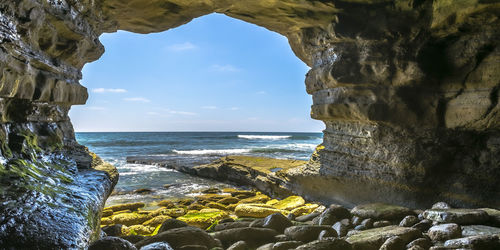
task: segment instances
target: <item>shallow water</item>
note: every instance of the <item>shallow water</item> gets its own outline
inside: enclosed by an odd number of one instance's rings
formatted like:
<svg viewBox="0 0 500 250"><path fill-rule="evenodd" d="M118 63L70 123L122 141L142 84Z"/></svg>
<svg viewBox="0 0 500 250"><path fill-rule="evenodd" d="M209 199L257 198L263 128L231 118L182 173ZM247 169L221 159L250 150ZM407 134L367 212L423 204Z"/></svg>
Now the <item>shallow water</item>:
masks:
<svg viewBox="0 0 500 250"><path fill-rule="evenodd" d="M140 200L148 202L161 199L191 196L193 192L212 186L227 187L229 185L210 180L192 176L159 166L127 163L126 156L142 156L160 157L170 161L189 166L209 162L225 155L249 155L288 159L295 159L308 160L315 147L322 142L322 133L273 133L223 132L113 132L111 133L76 133L77 141L84 145L107 161L115 165L120 173L120 178L115 190L119 193L108 198L107 205ZM134 194L133 191L141 188L146 188L154 190L149 194ZM170 186L166 189L164 185Z"/></svg>

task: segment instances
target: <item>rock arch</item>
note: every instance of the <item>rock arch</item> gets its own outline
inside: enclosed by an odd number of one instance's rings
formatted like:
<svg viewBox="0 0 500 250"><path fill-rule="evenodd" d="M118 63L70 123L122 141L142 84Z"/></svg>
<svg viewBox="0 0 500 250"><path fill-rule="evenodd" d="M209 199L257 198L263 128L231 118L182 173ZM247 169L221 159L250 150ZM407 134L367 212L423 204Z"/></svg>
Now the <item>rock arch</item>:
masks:
<svg viewBox="0 0 500 250"><path fill-rule="evenodd" d="M326 127L323 145L303 170L291 174L291 187L311 198L354 204L359 202L378 201L392 202L417 207L443 199L457 206L485 205L499 206L500 189L497 182L500 176L500 74L499 68L500 5L497 1L477 0L458 1L438 0L431 1L365 0L298 1L294 0L192 0L188 1L172 0L20 0L0 2L0 98L2 121L0 136L2 156L2 181L9 173L12 160L21 159L53 169L36 155L64 155L77 164L67 173L75 178L99 165L99 159L77 144L67 113L71 105L84 104L88 94L79 81L84 64L98 59L104 50L98 39L100 34L121 29L141 33L158 32L184 24L193 18L214 12L220 13L265 27L286 36L295 54L312 68L306 77L307 92L314 98L310 116L325 122ZM103 189L89 193L98 198L71 205L85 209L76 220L76 232L56 242L43 241L50 232L33 233L40 225L29 225L34 219L17 218L21 229L10 226L0 229L0 244L19 232L49 246L85 246L97 225L95 217L83 222L82 218L98 209L112 186L112 174L100 181ZM29 214L28 210L13 210L2 204L3 225L17 213ZM27 205L12 197L9 188L3 188L2 198L14 205ZM31 187L50 185L32 178L21 180ZM17 163L20 170L27 164ZM40 214L35 219L47 219Z"/></svg>

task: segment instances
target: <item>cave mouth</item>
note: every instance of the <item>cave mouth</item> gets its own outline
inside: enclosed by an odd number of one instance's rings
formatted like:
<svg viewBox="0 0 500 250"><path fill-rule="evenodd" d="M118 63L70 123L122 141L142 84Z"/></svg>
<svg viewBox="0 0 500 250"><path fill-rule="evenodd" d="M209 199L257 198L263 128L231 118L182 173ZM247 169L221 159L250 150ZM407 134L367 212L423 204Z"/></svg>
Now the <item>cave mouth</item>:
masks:
<svg viewBox="0 0 500 250"><path fill-rule="evenodd" d="M310 96L305 94L304 76L309 69L291 50L287 40L284 36L255 25L220 14L209 14L170 30L146 35L120 31L116 33L102 35L100 39L107 50L100 59L84 67L82 84L89 90L89 98L85 106L73 106L70 114L78 142L118 168L120 179L115 189L115 194L108 199L107 205L111 205L138 201L134 191L148 189L153 191L140 196L141 201L154 202L160 194L165 198L180 197L198 189L224 185L218 182L190 176L152 165L159 162L171 164L200 165L228 155L243 155L287 159L308 160L318 144L322 143L323 122L312 120L309 116L309 108L312 103ZM164 185L177 185L165 191Z"/></svg>

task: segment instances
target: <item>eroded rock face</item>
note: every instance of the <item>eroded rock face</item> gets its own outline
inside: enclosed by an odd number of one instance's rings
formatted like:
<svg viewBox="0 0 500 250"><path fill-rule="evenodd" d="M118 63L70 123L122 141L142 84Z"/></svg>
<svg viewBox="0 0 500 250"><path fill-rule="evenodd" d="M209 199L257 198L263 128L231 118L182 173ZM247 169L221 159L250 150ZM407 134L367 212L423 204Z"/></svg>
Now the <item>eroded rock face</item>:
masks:
<svg viewBox="0 0 500 250"><path fill-rule="evenodd" d="M57 154L72 164L63 164L75 178L96 164L89 152L75 142L73 130L67 114L71 105L85 103L88 93L80 83L82 65L98 59L104 50L97 37L104 32L114 32L119 29L142 33L157 32L176 27L202 15L217 12L265 27L286 36L295 54L312 68L305 79L308 94L313 96L312 117L326 123L324 142L307 165L290 177L291 188L307 197L351 205L370 202L394 203L416 207L428 206L438 200L444 200L454 206L499 206L500 190L496 181L500 176L500 107L499 103L500 79L499 63L500 5L499 1L476 0L453 1L345 0L318 1L272 0L241 1L237 0L97 0L93 1L57 0L0 1L0 91L2 178L11 174L13 169L32 169L14 162L20 159L47 167L49 173L55 174L54 158ZM18 177L17 181L33 189L52 185L32 179ZM0 224L3 240L16 231L7 231L8 218L1 217ZM2 197L17 204L25 204L14 200L15 193L2 188ZM101 197L109 190L104 187L95 194ZM104 178L102 186L111 187L111 180ZM56 183L64 178L54 177ZM81 204L90 204L85 198ZM8 209L3 203L1 209Z"/></svg>

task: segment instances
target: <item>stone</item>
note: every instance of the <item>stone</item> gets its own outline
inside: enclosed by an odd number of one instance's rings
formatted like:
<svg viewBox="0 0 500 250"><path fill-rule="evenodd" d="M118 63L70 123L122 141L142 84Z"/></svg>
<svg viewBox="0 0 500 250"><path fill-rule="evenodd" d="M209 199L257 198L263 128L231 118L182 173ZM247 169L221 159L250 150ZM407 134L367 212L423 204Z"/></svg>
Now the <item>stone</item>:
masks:
<svg viewBox="0 0 500 250"><path fill-rule="evenodd" d="M434 204L433 204L431 208L432 209L451 209L451 206L445 202L438 202Z"/></svg>
<svg viewBox="0 0 500 250"><path fill-rule="evenodd" d="M331 227L338 233L336 234L340 237L343 237L347 235L348 232L352 227L349 220L347 219L343 219L343 220L337 222Z"/></svg>
<svg viewBox="0 0 500 250"><path fill-rule="evenodd" d="M369 229L373 227L374 221L372 218L366 218L368 219L364 219L361 223L361 227L362 225L365 229Z"/></svg>
<svg viewBox="0 0 500 250"><path fill-rule="evenodd" d="M169 200L163 200L156 203L158 204L156 205L168 208L172 208L176 206L175 205L173 201Z"/></svg>
<svg viewBox="0 0 500 250"><path fill-rule="evenodd" d="M212 208L218 209L221 210L225 210L227 209L226 206L225 206L222 204L215 202L210 202L206 204L207 207Z"/></svg>
<svg viewBox="0 0 500 250"><path fill-rule="evenodd" d="M294 249L299 246L303 244L303 242L297 241L283 241L281 242L273 243L272 249L275 250L283 250Z"/></svg>
<svg viewBox="0 0 500 250"><path fill-rule="evenodd" d="M139 194L149 194L153 192L153 190L148 188L142 188L134 190L134 193Z"/></svg>
<svg viewBox="0 0 500 250"><path fill-rule="evenodd" d="M409 250L425 250L428 248L424 248L420 246L416 245L412 246L406 249Z"/></svg>
<svg viewBox="0 0 500 250"><path fill-rule="evenodd" d="M104 208L107 210L112 210L113 212L125 210L129 210L134 211L145 206L146 205L142 202L135 202L137 203L120 204Z"/></svg>
<svg viewBox="0 0 500 250"><path fill-rule="evenodd" d="M398 250L403 249L405 248L405 244L403 240L399 237L398 236L394 236L389 238L388 238L382 245L379 250Z"/></svg>
<svg viewBox="0 0 500 250"><path fill-rule="evenodd" d="M201 190L201 193L209 194L213 194L220 193L221 191L220 189L213 187L209 188L208 188Z"/></svg>
<svg viewBox="0 0 500 250"><path fill-rule="evenodd" d="M264 218L272 214L277 213L287 214L289 213L285 210L280 210L272 207L268 205L260 204L239 204L235 209L235 214L239 217L249 217L260 218Z"/></svg>
<svg viewBox="0 0 500 250"><path fill-rule="evenodd" d="M424 232L428 230L432 225L432 221L425 219L416 224L411 227L414 228L418 229L422 232Z"/></svg>
<svg viewBox="0 0 500 250"><path fill-rule="evenodd" d="M222 219L227 218L228 214L226 212L218 210L211 212L213 211L206 211L202 210L199 212L191 212L177 218L178 220L183 221L188 225L198 227L202 229L205 229L209 227L213 224L217 222Z"/></svg>
<svg viewBox="0 0 500 250"><path fill-rule="evenodd" d="M155 227L146 226L142 225L133 225L129 226L123 226L122 229L122 234L127 235L136 235L134 234L143 235L149 235L153 233L155 229Z"/></svg>
<svg viewBox="0 0 500 250"><path fill-rule="evenodd" d="M394 205L379 203L373 203L369 204L359 205L350 210L352 214L362 218L371 218L375 220L388 220L390 221L395 220L399 221L408 215L414 215L414 212L410 209L405 207Z"/></svg>
<svg viewBox="0 0 500 250"><path fill-rule="evenodd" d="M334 233L330 230L323 230L319 233L318 238L318 240L321 240L325 239L340 236L338 237L343 237L337 233Z"/></svg>
<svg viewBox="0 0 500 250"><path fill-rule="evenodd" d="M122 225L120 224L114 224L116 225L106 226L102 227L101 230L106 233L107 236L121 236L122 234Z"/></svg>
<svg viewBox="0 0 500 250"><path fill-rule="evenodd" d="M285 229L284 234L288 236L291 239L298 241L306 242L310 242L315 240L319 238L318 237L321 231L326 230L330 232L330 234L332 234L336 235L336 233L332 228L328 226L308 225L300 225L296 226L292 226Z"/></svg>
<svg viewBox="0 0 500 250"><path fill-rule="evenodd" d="M102 217L107 217L112 215L113 214L113 210L109 209L103 209L102 213Z"/></svg>
<svg viewBox="0 0 500 250"><path fill-rule="evenodd" d="M224 198L218 201L218 203L226 205L233 204L235 204L239 202L240 200L238 198L232 197L227 197L225 198Z"/></svg>
<svg viewBox="0 0 500 250"><path fill-rule="evenodd" d="M145 236L137 235L123 235L119 237L134 244L146 238Z"/></svg>
<svg viewBox="0 0 500 250"><path fill-rule="evenodd" d="M291 214L292 214L297 217L307 215L312 213L320 206L317 204L305 204L305 205L295 208L291 210Z"/></svg>
<svg viewBox="0 0 500 250"><path fill-rule="evenodd" d="M430 220L442 223L454 223L462 225L473 224L480 224L488 221L489 217L485 211L476 209L444 209L446 210L438 209L432 209L428 210L424 210L423 217Z"/></svg>
<svg viewBox="0 0 500 250"><path fill-rule="evenodd" d="M88 249L91 250L136 250L137 248L131 243L125 240L118 237L107 236L94 242L90 245Z"/></svg>
<svg viewBox="0 0 500 250"><path fill-rule="evenodd" d="M248 250L249 248L245 241L238 241L234 243L229 247L228 246L227 250Z"/></svg>
<svg viewBox="0 0 500 250"><path fill-rule="evenodd" d="M220 231L228 229L236 228L249 227L251 222L247 221L234 221L236 222L221 223L217 224L214 228L214 231Z"/></svg>
<svg viewBox="0 0 500 250"><path fill-rule="evenodd" d="M348 250L352 249L351 244L350 244L344 240L335 238L331 239L325 240L319 240L313 241L295 248L295 249L300 250L307 250L311 249L320 250Z"/></svg>
<svg viewBox="0 0 500 250"><path fill-rule="evenodd" d="M458 225L453 223L450 223L446 224L441 224L433 226L428 230L428 234L432 241L445 241L450 239L459 238L462 236L461 229L462 228Z"/></svg>
<svg viewBox="0 0 500 250"><path fill-rule="evenodd" d="M153 218L142 223L145 226L155 227L161 224L167 220L169 219L173 219L169 216L164 215L160 215Z"/></svg>
<svg viewBox="0 0 500 250"><path fill-rule="evenodd" d="M255 219L257 220L253 220L250 224L249 227L260 227L262 228L264 224L264 219Z"/></svg>
<svg viewBox="0 0 500 250"><path fill-rule="evenodd" d="M388 226L386 227L370 229L364 231L360 231L354 234L347 237L346 241L350 243L354 249L372 250L370 249L378 250L386 240L392 237L397 236L403 241L403 246L408 243L420 237L422 233L417 229L404 227L394 226Z"/></svg>
<svg viewBox="0 0 500 250"><path fill-rule="evenodd" d="M151 217L146 214L134 213L123 213L121 214L113 215L112 219L114 224L120 224L128 226L141 224L146 221L150 219L150 218Z"/></svg>
<svg viewBox="0 0 500 250"><path fill-rule="evenodd" d="M274 241L274 236L279 235L275 230L266 228L249 228L237 228L224 230L212 233L211 235L215 238L221 241L221 242L226 248L238 241L245 241L249 247L257 247L263 244L269 243Z"/></svg>
<svg viewBox="0 0 500 250"><path fill-rule="evenodd" d="M299 216L295 218L296 221L301 222L311 221L312 220L320 215L320 213L316 212L311 213L306 215Z"/></svg>
<svg viewBox="0 0 500 250"><path fill-rule="evenodd" d="M176 228L187 227L188 225L187 223L176 219L168 219L162 223L158 232L160 233L168 230Z"/></svg>
<svg viewBox="0 0 500 250"><path fill-rule="evenodd" d="M500 243L498 235L480 235L478 236L472 236L461 238L448 240L444 243L444 247L449 248L462 248L482 250L489 250L500 249Z"/></svg>
<svg viewBox="0 0 500 250"><path fill-rule="evenodd" d="M286 217L280 213L276 213L266 217L263 222L263 226L261 227L273 229L279 233L283 233L285 229L285 228L289 227L293 225L291 221Z"/></svg>
<svg viewBox="0 0 500 250"><path fill-rule="evenodd" d="M462 236L465 237L471 236L486 235L496 235L500 236L500 228L482 225L465 225L467 226L462 226Z"/></svg>
<svg viewBox="0 0 500 250"><path fill-rule="evenodd" d="M353 226L355 226L360 225L363 219L359 217L355 216L354 215L351 219L351 222Z"/></svg>
<svg viewBox="0 0 500 250"><path fill-rule="evenodd" d="M135 246L138 248L154 243L159 242L165 242L169 244L172 248L177 249L185 245L200 245L205 246L209 249L216 246L216 241L209 235L205 231L195 227L186 226L188 227L183 227L170 229L159 233L153 236L144 239L136 243Z"/></svg>
<svg viewBox="0 0 500 250"><path fill-rule="evenodd" d="M305 204L305 201L302 197L298 196L290 196L286 198L282 200L281 200L274 204L272 206L278 209L285 210L292 210L302 206Z"/></svg>
<svg viewBox="0 0 500 250"><path fill-rule="evenodd" d="M480 208L480 210L486 211L490 218L489 223L493 226L500 227L500 210L498 210L490 208Z"/></svg>
<svg viewBox="0 0 500 250"><path fill-rule="evenodd" d="M321 225L332 225L336 222L342 219L347 218L351 218L351 215L348 209L338 205L329 205L331 206L324 210L318 218L318 224Z"/></svg>
<svg viewBox="0 0 500 250"><path fill-rule="evenodd" d="M401 221L399 225L399 226L404 227L410 227L414 225L419 222L419 219L415 216L411 215L404 217Z"/></svg>
<svg viewBox="0 0 500 250"><path fill-rule="evenodd" d="M425 238L419 238L417 239L412 241L406 245L406 248L409 249L413 247L419 247L423 249L429 249L432 245L431 241L429 239Z"/></svg>
<svg viewBox="0 0 500 250"><path fill-rule="evenodd" d="M157 242L155 243L154 243L141 247L140 250L174 250L168 243L162 242Z"/></svg>
<svg viewBox="0 0 500 250"><path fill-rule="evenodd" d="M182 250L209 250L206 246L200 245L185 245L179 248L177 249Z"/></svg>
<svg viewBox="0 0 500 250"><path fill-rule="evenodd" d="M382 227L390 226L391 224L391 222L390 221L382 220L380 221L376 221L373 223L373 227L377 228Z"/></svg>

